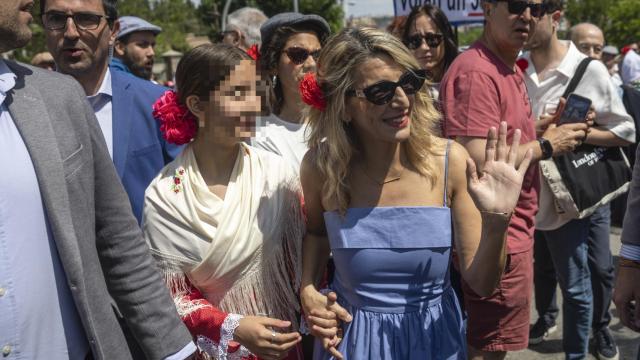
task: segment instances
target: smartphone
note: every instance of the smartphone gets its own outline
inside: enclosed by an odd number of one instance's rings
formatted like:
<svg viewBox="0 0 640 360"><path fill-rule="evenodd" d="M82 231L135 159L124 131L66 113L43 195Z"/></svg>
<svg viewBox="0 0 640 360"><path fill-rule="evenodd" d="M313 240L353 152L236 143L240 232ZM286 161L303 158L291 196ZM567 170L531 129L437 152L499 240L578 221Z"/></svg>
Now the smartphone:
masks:
<svg viewBox="0 0 640 360"><path fill-rule="evenodd" d="M558 125L570 123L574 123L585 122L588 113L591 105L591 100L585 97L573 93L568 96L566 104L558 122Z"/></svg>

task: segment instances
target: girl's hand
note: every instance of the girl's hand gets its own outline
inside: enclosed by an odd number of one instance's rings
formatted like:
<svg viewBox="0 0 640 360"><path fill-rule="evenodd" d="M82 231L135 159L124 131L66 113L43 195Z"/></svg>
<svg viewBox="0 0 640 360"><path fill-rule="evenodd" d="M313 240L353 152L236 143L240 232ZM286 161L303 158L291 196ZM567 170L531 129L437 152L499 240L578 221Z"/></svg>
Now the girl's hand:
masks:
<svg viewBox="0 0 640 360"><path fill-rule="evenodd" d="M234 340L238 342L261 359L270 360L275 360L284 359L292 348L301 341L301 336L298 332L284 333L276 332L275 329L286 329L291 326L291 322L265 317L243 317L240 322L234 333Z"/></svg>

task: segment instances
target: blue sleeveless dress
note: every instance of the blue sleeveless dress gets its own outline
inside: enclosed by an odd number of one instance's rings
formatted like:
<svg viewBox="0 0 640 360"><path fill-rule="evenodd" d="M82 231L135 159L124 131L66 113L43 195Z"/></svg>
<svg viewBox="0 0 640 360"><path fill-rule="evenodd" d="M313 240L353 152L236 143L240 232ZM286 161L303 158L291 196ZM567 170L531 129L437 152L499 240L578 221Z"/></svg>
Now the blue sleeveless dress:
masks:
<svg viewBox="0 0 640 360"><path fill-rule="evenodd" d="M353 317L353 322L344 325L344 337L338 349L346 359L466 359L466 352L463 319L456 296L449 283L449 268L451 260L452 235L450 210L446 205L446 178L445 174L445 199L443 207L394 207L350 208L343 219L335 212L325 212L324 217L335 265L335 275L331 288L338 293L338 301ZM331 359L317 341L314 353L314 359ZM448 151L444 161L446 174Z"/></svg>

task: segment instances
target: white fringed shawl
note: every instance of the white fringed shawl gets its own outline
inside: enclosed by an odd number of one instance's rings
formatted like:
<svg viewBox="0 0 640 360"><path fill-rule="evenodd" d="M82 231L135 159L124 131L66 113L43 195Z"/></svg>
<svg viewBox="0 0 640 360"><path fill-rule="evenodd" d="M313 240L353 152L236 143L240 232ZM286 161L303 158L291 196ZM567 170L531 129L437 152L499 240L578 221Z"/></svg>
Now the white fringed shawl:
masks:
<svg viewBox="0 0 640 360"><path fill-rule="evenodd" d="M168 284L177 294L188 292L184 276L198 289L211 304L226 312L250 316L259 314L291 321L297 330L296 312L300 310L296 294L300 280L301 245L305 230L300 201L299 181L295 172L280 157L241 143L224 200L211 193L199 172L192 146L187 146L181 155L163 169L146 190L143 223L144 234L154 256L165 275Z"/></svg>

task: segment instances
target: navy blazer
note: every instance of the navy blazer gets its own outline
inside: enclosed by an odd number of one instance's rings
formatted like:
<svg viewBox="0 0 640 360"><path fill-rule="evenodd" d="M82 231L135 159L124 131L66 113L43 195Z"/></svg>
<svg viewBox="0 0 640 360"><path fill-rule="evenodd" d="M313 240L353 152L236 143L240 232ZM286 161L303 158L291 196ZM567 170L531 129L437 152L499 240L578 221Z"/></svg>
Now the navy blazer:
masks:
<svg viewBox="0 0 640 360"><path fill-rule="evenodd" d="M110 68L112 84L112 115L113 137L113 161L118 174L127 193L134 213L139 223L141 222L145 191L147 187L164 166L175 158L182 151L182 146L167 143L162 137L159 128L159 122L152 117L152 105L163 93L167 89L149 81L139 78L116 69Z"/></svg>

